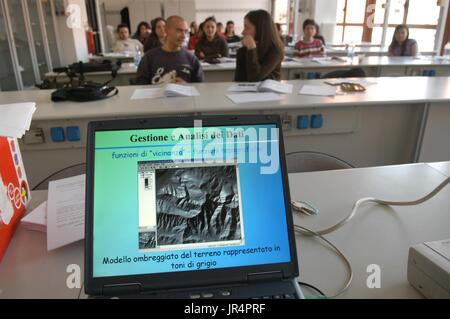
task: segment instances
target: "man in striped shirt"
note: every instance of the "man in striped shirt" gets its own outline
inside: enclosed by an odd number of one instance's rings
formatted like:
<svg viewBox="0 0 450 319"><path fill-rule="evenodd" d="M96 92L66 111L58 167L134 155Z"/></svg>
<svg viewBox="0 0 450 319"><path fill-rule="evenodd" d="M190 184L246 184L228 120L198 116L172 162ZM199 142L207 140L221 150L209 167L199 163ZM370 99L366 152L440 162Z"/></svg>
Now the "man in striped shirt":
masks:
<svg viewBox="0 0 450 319"><path fill-rule="evenodd" d="M310 19L306 19L303 24L303 34L304 32L303 40L298 41L295 46L294 56L302 58L307 57L320 57L325 55L325 51L324 46L321 40L314 38L317 32L316 24L314 20Z"/></svg>

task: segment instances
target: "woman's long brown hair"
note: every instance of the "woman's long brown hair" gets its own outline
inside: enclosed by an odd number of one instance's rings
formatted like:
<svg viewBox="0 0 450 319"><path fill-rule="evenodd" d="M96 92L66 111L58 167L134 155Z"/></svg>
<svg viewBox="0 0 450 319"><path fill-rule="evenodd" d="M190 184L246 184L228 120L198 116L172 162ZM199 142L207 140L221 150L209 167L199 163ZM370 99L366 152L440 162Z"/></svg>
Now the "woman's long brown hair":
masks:
<svg viewBox="0 0 450 319"><path fill-rule="evenodd" d="M255 26L256 32L255 37L255 41L257 44L258 55L259 59L262 59L270 49L274 46L279 49L282 54L284 50L284 44L282 43L274 22L271 16L267 11L263 10L255 10L247 13L245 17L249 22Z"/></svg>

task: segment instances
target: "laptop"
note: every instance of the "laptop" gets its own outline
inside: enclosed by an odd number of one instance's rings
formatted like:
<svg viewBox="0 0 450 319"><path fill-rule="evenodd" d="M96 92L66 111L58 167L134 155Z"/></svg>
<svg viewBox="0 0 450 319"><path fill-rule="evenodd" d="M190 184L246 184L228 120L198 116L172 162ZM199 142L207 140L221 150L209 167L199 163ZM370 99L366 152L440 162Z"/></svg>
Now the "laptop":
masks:
<svg viewBox="0 0 450 319"><path fill-rule="evenodd" d="M261 115L231 116L225 115L115 120L90 122L88 128L86 202L85 257L85 293L91 297L148 298L302 298L302 293L295 279L299 275L284 149L280 118L275 115Z"/></svg>

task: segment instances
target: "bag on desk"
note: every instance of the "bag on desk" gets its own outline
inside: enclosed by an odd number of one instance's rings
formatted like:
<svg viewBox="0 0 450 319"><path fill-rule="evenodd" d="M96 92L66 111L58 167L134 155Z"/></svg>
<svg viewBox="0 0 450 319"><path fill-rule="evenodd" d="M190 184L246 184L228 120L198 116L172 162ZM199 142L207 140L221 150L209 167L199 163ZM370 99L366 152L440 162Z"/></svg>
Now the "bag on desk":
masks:
<svg viewBox="0 0 450 319"><path fill-rule="evenodd" d="M118 94L118 89L115 87L110 87L105 85L88 84L74 88L68 87L59 89L51 93L51 97L52 101L56 102L61 101L70 101L83 102L99 100ZM114 91L114 94L109 94Z"/></svg>
<svg viewBox="0 0 450 319"><path fill-rule="evenodd" d="M18 144L17 139L4 137L0 136L0 223L0 261L1 261L16 227L20 220L30 200L30 191L25 172Z"/></svg>

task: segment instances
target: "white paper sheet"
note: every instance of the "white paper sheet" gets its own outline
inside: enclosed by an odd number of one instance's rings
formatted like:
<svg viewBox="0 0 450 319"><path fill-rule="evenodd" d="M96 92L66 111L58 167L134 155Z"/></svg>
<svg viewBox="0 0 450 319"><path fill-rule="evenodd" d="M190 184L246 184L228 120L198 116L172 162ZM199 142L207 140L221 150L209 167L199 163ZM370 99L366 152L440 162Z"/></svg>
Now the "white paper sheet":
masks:
<svg viewBox="0 0 450 319"><path fill-rule="evenodd" d="M271 92L269 93L252 93L232 94L226 95L228 98L236 104L246 103L257 102L261 102L274 101L281 100L281 96L277 94Z"/></svg>
<svg viewBox="0 0 450 319"><path fill-rule="evenodd" d="M46 232L46 227L47 223L46 219L47 211L47 201L45 201L42 203L31 212L21 219L21 224L26 228L30 230L40 231L42 232Z"/></svg>
<svg viewBox="0 0 450 319"><path fill-rule="evenodd" d="M165 89L165 96L168 97L185 97L198 96L200 95L198 91L195 87L191 86L175 84L168 84Z"/></svg>
<svg viewBox="0 0 450 319"><path fill-rule="evenodd" d="M293 89L293 85L291 84L283 83L273 80L268 79L268 80L263 81L260 86L259 89L260 92L271 92L285 94L291 94Z"/></svg>
<svg viewBox="0 0 450 319"><path fill-rule="evenodd" d="M226 90L229 92L270 92L284 94L291 94L293 89L293 84L282 83L274 80L269 79L262 82L255 82L237 83L233 85Z"/></svg>
<svg viewBox="0 0 450 319"><path fill-rule="evenodd" d="M32 117L36 109L36 104L33 102L26 103L22 103L8 104L0 105L0 136L4 136L16 138L21 138L30 127L31 123Z"/></svg>
<svg viewBox="0 0 450 319"><path fill-rule="evenodd" d="M261 83L262 82L247 82L245 83L238 83L234 84L227 89L228 92L258 92L259 87Z"/></svg>
<svg viewBox="0 0 450 319"><path fill-rule="evenodd" d="M75 242L84 238L85 206L85 174L73 177L55 181L49 183L47 210L47 249L52 250L71 243Z"/></svg>
<svg viewBox="0 0 450 319"><path fill-rule="evenodd" d="M336 87L331 86L327 85L303 85L299 92L299 94L304 95L325 96L335 96L336 94Z"/></svg>
<svg viewBox="0 0 450 319"><path fill-rule="evenodd" d="M161 88L146 88L144 89L136 89L130 99L132 100L149 99L159 98L163 96L163 89Z"/></svg>

